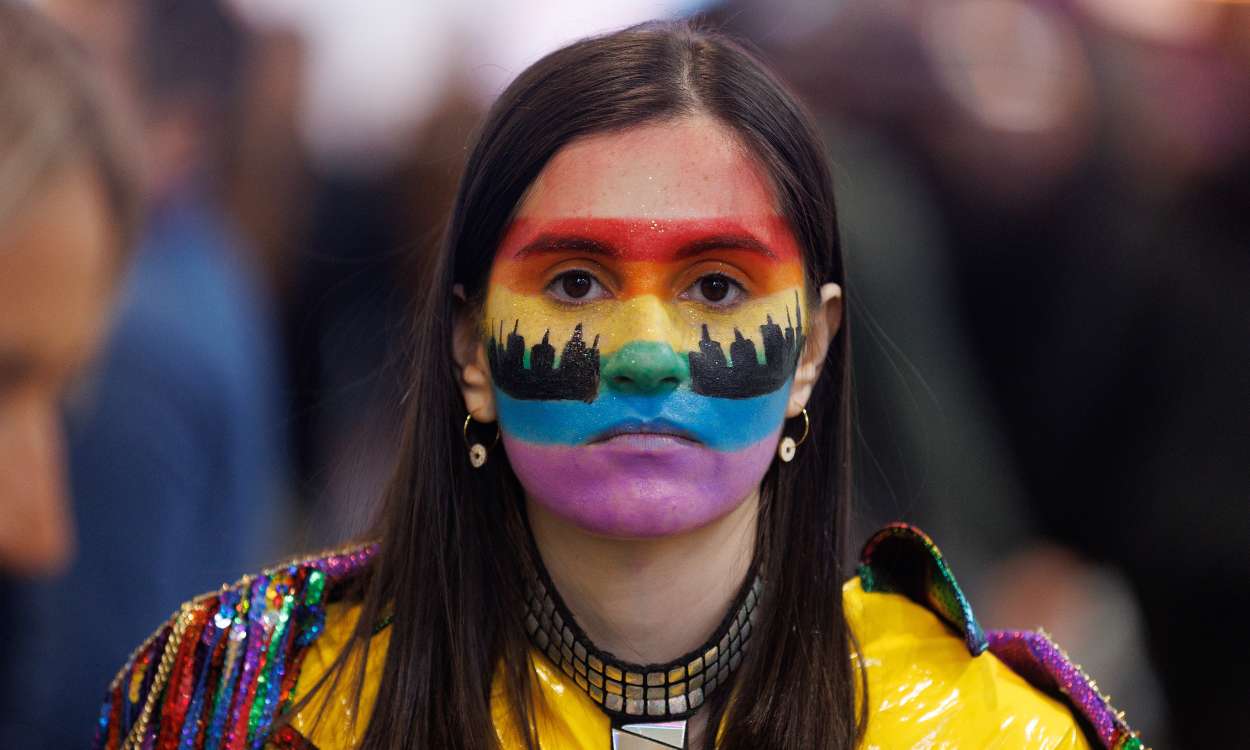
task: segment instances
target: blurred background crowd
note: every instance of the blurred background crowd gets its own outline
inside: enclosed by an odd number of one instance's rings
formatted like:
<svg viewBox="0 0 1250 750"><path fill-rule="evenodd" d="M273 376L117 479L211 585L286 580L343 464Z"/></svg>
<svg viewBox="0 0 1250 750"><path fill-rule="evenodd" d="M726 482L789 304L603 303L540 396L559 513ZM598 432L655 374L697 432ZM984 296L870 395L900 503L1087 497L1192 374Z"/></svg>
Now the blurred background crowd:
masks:
<svg viewBox="0 0 1250 750"><path fill-rule="evenodd" d="M144 208L102 352L63 401L64 438L47 453L67 478L40 490L66 508L49 552L0 556L0 748L72 748L88 744L104 687L131 650L185 599L292 553L338 544L363 533L392 461L408 303L423 292L412 279L437 239L477 120L510 79L544 52L578 37L648 19L696 13L753 43L797 90L818 118L833 158L849 277L859 417L855 540L888 519L912 520L938 539L986 627L1046 627L1155 747L1235 747L1250 706L1250 212L1250 5L1212 0L732 0L728 2L304 0L35 0L30 4L78 37L113 104L132 124ZM30 462L0 454L0 491L29 489ZM0 316L44 306L55 323L58 296L46 294Z"/></svg>

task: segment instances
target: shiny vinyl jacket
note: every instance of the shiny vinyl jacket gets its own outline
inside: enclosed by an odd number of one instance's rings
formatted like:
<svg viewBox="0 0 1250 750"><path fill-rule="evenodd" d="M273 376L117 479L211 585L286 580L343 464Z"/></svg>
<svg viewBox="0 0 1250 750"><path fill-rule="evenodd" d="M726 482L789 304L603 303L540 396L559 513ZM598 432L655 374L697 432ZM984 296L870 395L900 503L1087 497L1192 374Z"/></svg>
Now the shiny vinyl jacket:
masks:
<svg viewBox="0 0 1250 750"><path fill-rule="evenodd" d="M390 628L380 629L369 649L359 715L353 723L352 680L314 700L277 731L270 731L276 718L315 685L350 638L360 606L333 598L338 585L367 571L374 547L361 547L330 556L291 563L188 603L138 650L114 680L101 715L96 747L117 748L128 740L144 747L247 748L342 750L355 746L366 728L381 677ZM865 546L858 576L843 585L844 609L859 645L854 664L867 675L869 721L862 748L1007 748L1027 750L1140 750L1142 743L1091 682L1054 644L1038 632L983 632L936 546L920 531L898 523L881 530ZM540 652L534 650L535 716L542 750L603 750L609 746L610 720L574 682ZM505 750L523 747L497 682L492 707L496 730Z"/></svg>

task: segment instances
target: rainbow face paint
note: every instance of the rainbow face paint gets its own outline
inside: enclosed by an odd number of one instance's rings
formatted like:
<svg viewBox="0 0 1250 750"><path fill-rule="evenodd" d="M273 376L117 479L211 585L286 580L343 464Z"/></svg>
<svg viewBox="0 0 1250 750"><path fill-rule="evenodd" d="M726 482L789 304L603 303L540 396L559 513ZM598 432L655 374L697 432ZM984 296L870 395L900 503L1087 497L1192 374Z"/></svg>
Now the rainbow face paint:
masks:
<svg viewBox="0 0 1250 750"><path fill-rule="evenodd" d="M518 219L508 232L495 259L484 317L484 336L506 451L530 498L588 530L618 536L661 536L695 528L725 513L753 491L772 460L789 395L789 385L805 339L802 267L790 231L778 217L747 221L717 220L590 218L549 221Z"/></svg>
<svg viewBox="0 0 1250 750"><path fill-rule="evenodd" d="M729 513L753 493L773 460L809 315L800 251L779 211L770 179L741 141L715 120L697 115L647 124L579 139L559 149L531 186L495 252L482 320L482 336L507 458L524 486L529 502L590 533L628 539L671 535L701 527Z"/></svg>

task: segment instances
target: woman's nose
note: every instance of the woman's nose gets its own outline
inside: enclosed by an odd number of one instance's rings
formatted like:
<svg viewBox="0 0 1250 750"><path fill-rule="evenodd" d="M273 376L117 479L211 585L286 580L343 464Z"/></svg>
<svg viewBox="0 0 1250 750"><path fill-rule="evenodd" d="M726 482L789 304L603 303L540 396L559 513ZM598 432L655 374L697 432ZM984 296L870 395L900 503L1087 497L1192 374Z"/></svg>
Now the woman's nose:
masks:
<svg viewBox="0 0 1250 750"><path fill-rule="evenodd" d="M689 370L687 362L675 353L669 343L652 341L632 341L618 349L609 359L604 367L602 375L608 387L618 392L633 395L657 395L669 393L689 378Z"/></svg>

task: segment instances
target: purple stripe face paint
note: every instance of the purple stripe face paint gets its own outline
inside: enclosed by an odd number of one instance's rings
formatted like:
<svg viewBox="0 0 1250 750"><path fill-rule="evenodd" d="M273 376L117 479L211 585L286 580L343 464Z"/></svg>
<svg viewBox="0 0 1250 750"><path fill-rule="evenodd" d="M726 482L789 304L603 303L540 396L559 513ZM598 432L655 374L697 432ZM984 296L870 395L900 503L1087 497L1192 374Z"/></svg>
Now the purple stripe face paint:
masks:
<svg viewBox="0 0 1250 750"><path fill-rule="evenodd" d="M729 513L757 488L772 459L779 435L775 434L737 451L720 451L673 436L628 434L590 445L545 445L518 440L504 431L503 440L509 459L527 493L550 511L590 533L626 538L652 538L677 534L696 529Z"/></svg>

